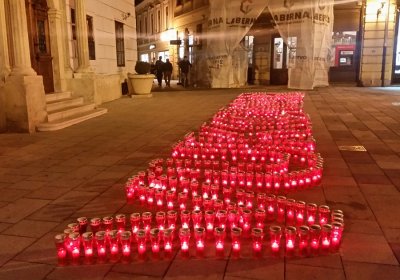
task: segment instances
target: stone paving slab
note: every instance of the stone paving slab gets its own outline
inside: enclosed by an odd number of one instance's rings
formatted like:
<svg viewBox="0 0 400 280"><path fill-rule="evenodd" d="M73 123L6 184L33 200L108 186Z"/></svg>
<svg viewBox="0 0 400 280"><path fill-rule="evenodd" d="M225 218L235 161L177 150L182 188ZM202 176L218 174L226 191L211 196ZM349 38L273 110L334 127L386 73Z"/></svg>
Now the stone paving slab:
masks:
<svg viewBox="0 0 400 280"><path fill-rule="evenodd" d="M342 248L336 254L306 258L269 258L267 251L261 260L253 259L250 251L244 251L241 260L227 259L215 260L213 250L209 250L205 259L183 260L178 252L173 260L139 262L135 261L131 264L112 264L85 266L56 267L54 235L79 216L98 217L120 213L128 214L143 209L137 204L126 204L123 187L128 177L146 168L149 160L168 156L171 145L191 131L196 130L218 110L234 99L239 93L247 91L288 91L280 87L264 88L190 91L155 92L152 99L134 100L125 97L102 105L110 110L108 114L56 132L37 133L32 135L18 134L0 134L0 261L0 279L49 279L271 279L399 279L400 243L399 209L400 189L400 108L390 105L400 100L400 93L377 88L331 87L306 92L305 110L311 117L318 150L324 159L323 186L287 195L295 199L324 204L344 210L346 222ZM339 151L338 145L365 145L367 152Z"/></svg>

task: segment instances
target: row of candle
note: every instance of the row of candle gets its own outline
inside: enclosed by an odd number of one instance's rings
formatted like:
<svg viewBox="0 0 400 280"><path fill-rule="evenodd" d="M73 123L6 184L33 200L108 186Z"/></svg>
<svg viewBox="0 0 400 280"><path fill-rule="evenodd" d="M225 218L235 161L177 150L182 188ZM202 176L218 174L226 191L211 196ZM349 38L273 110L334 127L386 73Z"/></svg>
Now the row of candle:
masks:
<svg viewBox="0 0 400 280"><path fill-rule="evenodd" d="M116 262L122 257L122 261L129 262L134 250L132 246L137 246L138 259L142 260L146 258L149 245L154 258L158 259L163 249L165 257L170 258L175 246L177 250L174 240L174 230L169 228L162 230L154 227L147 232L143 229L138 230L133 239L131 231L122 231L114 230L108 231L86 232L81 235L76 232L59 234L54 237L57 250L58 264L67 265L69 260L72 264L78 264L83 254L85 264L91 264L95 262L102 263L107 261ZM298 228L289 226L283 230L280 226L270 226L269 231L269 240L270 252L278 257L283 247L287 256L293 256L297 250L299 256L307 256L311 254L327 253L337 251L339 247L343 230L343 224L335 222L331 224L306 226ZM212 246L207 240L206 228L202 227L194 228L193 232L188 228L181 227L179 231L180 250L183 257L189 257L192 237L194 238L194 245L197 256L203 257L206 246ZM251 228L251 244L254 257L261 257L264 250L264 228ZM225 257L226 229L222 227L216 227L213 231L213 235L216 257L221 258ZM230 240L232 256L236 258L240 257L243 241L241 227L233 227L230 231ZM281 244L284 236L284 245Z"/></svg>

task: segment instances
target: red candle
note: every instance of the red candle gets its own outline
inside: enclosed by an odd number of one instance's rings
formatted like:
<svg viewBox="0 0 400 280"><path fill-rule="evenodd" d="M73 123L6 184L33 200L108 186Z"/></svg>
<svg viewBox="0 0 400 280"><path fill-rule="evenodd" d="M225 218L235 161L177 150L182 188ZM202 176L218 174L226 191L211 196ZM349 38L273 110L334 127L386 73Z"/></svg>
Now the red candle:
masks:
<svg viewBox="0 0 400 280"><path fill-rule="evenodd" d="M66 237L66 235L64 234L57 234L54 239L57 251L58 265L62 266L65 265L66 265L67 259L67 251L65 243Z"/></svg>
<svg viewBox="0 0 400 280"><path fill-rule="evenodd" d="M88 219L85 217L79 217L78 219L77 217L77 222L79 225L79 233L82 234L86 232L87 231Z"/></svg>
<svg viewBox="0 0 400 280"><path fill-rule="evenodd" d="M286 201L286 197L282 196L278 196L277 199L277 220L279 223L283 223L285 221L285 217Z"/></svg>
<svg viewBox="0 0 400 280"><path fill-rule="evenodd" d="M294 199L287 199L286 202L286 209L285 207L286 215L286 224L289 225L295 225L295 203L296 203Z"/></svg>
<svg viewBox="0 0 400 280"><path fill-rule="evenodd" d="M321 227L318 225L315 224L310 226L310 242L311 250L313 254L317 254L319 249L320 240L321 234Z"/></svg>
<svg viewBox="0 0 400 280"><path fill-rule="evenodd" d="M245 204L247 208L251 210L252 208L253 210L254 200L254 192L252 191L247 191L245 194Z"/></svg>
<svg viewBox="0 0 400 280"><path fill-rule="evenodd" d="M111 230L108 234L109 245L110 251L110 259L113 263L114 262L118 261L119 255L119 245L118 234L118 230Z"/></svg>
<svg viewBox="0 0 400 280"><path fill-rule="evenodd" d="M151 248L153 255L154 258L157 259L159 258L160 246L160 234L159 236L160 231L158 228L154 228L150 230L150 236Z"/></svg>
<svg viewBox="0 0 400 280"><path fill-rule="evenodd" d="M195 210L193 211L192 212L192 220L194 229L201 227L203 217L202 213L203 212L199 210Z"/></svg>
<svg viewBox="0 0 400 280"><path fill-rule="evenodd" d="M343 229L343 223L338 222L334 222L332 223L331 242L331 247L333 251L337 251L339 248L341 242Z"/></svg>
<svg viewBox="0 0 400 280"><path fill-rule="evenodd" d="M172 256L173 240L173 230L169 228L163 231L163 240L165 256L169 258Z"/></svg>
<svg viewBox="0 0 400 280"><path fill-rule="evenodd" d="M113 217L107 216L103 218L103 226L105 232L106 230L106 233L110 232L113 228Z"/></svg>
<svg viewBox="0 0 400 280"><path fill-rule="evenodd" d="M152 221L152 213L150 212L143 212L142 215L142 219L143 227L147 234L150 230Z"/></svg>
<svg viewBox="0 0 400 280"><path fill-rule="evenodd" d="M164 191L161 189L157 189L155 192L155 198L156 204L158 209L162 209L164 205Z"/></svg>
<svg viewBox="0 0 400 280"><path fill-rule="evenodd" d="M216 257L219 258L223 258L225 254L224 253L224 245L225 233L225 229L220 227L216 227L214 230L215 241L216 251Z"/></svg>
<svg viewBox="0 0 400 280"><path fill-rule="evenodd" d="M313 203L309 203L306 205L307 223L310 226L314 224L315 224L316 218L317 205Z"/></svg>
<svg viewBox="0 0 400 280"><path fill-rule="evenodd" d="M269 231L270 235L271 250L273 254L279 254L280 249L280 245L282 234L282 232L281 227L277 226L271 226Z"/></svg>
<svg viewBox="0 0 400 280"><path fill-rule="evenodd" d="M137 233L137 240L138 252L138 256L140 260L144 260L146 257L146 231L142 229L139 229Z"/></svg>
<svg viewBox="0 0 400 280"><path fill-rule="evenodd" d="M120 232L125 231L126 225L126 216L123 214L117 214L115 217L116 222L116 226L119 233L122 233Z"/></svg>
<svg viewBox="0 0 400 280"><path fill-rule="evenodd" d="M71 229L73 232L78 232L79 234L79 224L77 223L71 223L67 225L67 228Z"/></svg>
<svg viewBox="0 0 400 280"><path fill-rule="evenodd" d="M299 239L299 243L298 248L299 246L299 252L301 256L306 256L308 255L308 251L310 235L309 232L310 230L308 226L303 225L299 227L299 234L298 232Z"/></svg>
<svg viewBox="0 0 400 280"><path fill-rule="evenodd" d="M167 218L168 228L173 229L171 230L175 230L176 226L177 218L177 212L175 210L171 210L167 212Z"/></svg>
<svg viewBox="0 0 400 280"><path fill-rule="evenodd" d="M277 209L276 196L272 194L270 194L266 196L266 206L267 216L267 220L270 221L270 222L275 220L276 210Z"/></svg>
<svg viewBox="0 0 400 280"><path fill-rule="evenodd" d="M128 262L130 260L131 252L131 232L129 231L122 231L120 235L120 239L122 251L122 257L124 262Z"/></svg>
<svg viewBox="0 0 400 280"><path fill-rule="evenodd" d="M96 231L95 237L97 252L97 261L98 263L102 263L106 261L106 256L107 258L106 251L106 242L105 238L106 236L106 232L104 231L98 231L97 233Z"/></svg>
<svg viewBox="0 0 400 280"><path fill-rule="evenodd" d="M86 264L90 264L93 263L93 233L91 232L86 232L82 234L83 245L84 249L84 256L85 262Z"/></svg>
<svg viewBox="0 0 400 280"><path fill-rule="evenodd" d="M189 255L189 251L190 233L190 229L188 228L181 228L179 232L180 241L181 245L181 253L183 257L188 257Z"/></svg>
<svg viewBox="0 0 400 280"><path fill-rule="evenodd" d="M91 230L94 234L98 231L100 230L101 220L100 218L96 217L91 219L90 220L90 226Z"/></svg>
<svg viewBox="0 0 400 280"><path fill-rule="evenodd" d="M225 210L218 210L216 213L216 218L218 222L218 227L224 228L225 230L226 225L227 215L227 211Z"/></svg>
<svg viewBox="0 0 400 280"><path fill-rule="evenodd" d="M228 218L229 226L231 229L237 227L238 227L238 212L235 210L229 210L228 214Z"/></svg>
<svg viewBox="0 0 400 280"><path fill-rule="evenodd" d="M205 212L205 216L206 230L209 237L212 236L212 235L214 231L214 226L215 212L211 210L209 210Z"/></svg>
<svg viewBox="0 0 400 280"><path fill-rule="evenodd" d="M259 258L262 256L262 246L263 234L263 230L260 228L253 228L251 233L253 245L253 253L254 257Z"/></svg>
<svg viewBox="0 0 400 280"><path fill-rule="evenodd" d="M180 215L181 225L182 228L189 228L190 224L190 212L187 210L183 210Z"/></svg>
<svg viewBox="0 0 400 280"><path fill-rule="evenodd" d="M300 226L304 224L305 218L305 205L306 205L304 201L297 201L295 205L295 212L296 226Z"/></svg>
<svg viewBox="0 0 400 280"><path fill-rule="evenodd" d="M199 228L195 228L194 234L195 232L196 251L199 256L202 256L204 251L205 243L205 228L203 227L197 227Z"/></svg>
<svg viewBox="0 0 400 280"><path fill-rule="evenodd" d="M156 220L157 226L160 231L163 230L164 230L165 227L166 213L161 211L156 213Z"/></svg>
<svg viewBox="0 0 400 280"><path fill-rule="evenodd" d="M330 214L330 210L329 206L324 205L320 205L318 208L318 210L319 222L321 226L328 223L329 222Z"/></svg>
<svg viewBox="0 0 400 280"><path fill-rule="evenodd" d="M192 198L192 204L193 210L201 210L202 202L202 197L199 195L194 195Z"/></svg>
<svg viewBox="0 0 400 280"><path fill-rule="evenodd" d="M285 228L286 249L286 255L289 256L293 255L295 247L296 241L296 228L292 226L289 226Z"/></svg>
<svg viewBox="0 0 400 280"><path fill-rule="evenodd" d="M321 239L321 246L322 250L326 253L329 251L331 244L331 236L332 226L329 224L324 224L323 226L322 224Z"/></svg>
<svg viewBox="0 0 400 280"><path fill-rule="evenodd" d="M182 210L186 210L187 205L187 201L188 197L187 193L184 192L180 192L178 195L178 199L179 209Z"/></svg>
<svg viewBox="0 0 400 280"><path fill-rule="evenodd" d="M174 209L175 199L175 191L171 190L168 190L166 193L166 199L167 207L169 210L173 210Z"/></svg>
<svg viewBox="0 0 400 280"><path fill-rule="evenodd" d="M232 248L232 253L234 258L238 258L240 257L241 245L241 239L242 229L237 227L232 227L231 230Z"/></svg>
<svg viewBox="0 0 400 280"><path fill-rule="evenodd" d="M79 263L80 253L80 235L78 232L74 232L69 234L68 238L70 242L70 247L72 259L72 263L74 264L78 264Z"/></svg>

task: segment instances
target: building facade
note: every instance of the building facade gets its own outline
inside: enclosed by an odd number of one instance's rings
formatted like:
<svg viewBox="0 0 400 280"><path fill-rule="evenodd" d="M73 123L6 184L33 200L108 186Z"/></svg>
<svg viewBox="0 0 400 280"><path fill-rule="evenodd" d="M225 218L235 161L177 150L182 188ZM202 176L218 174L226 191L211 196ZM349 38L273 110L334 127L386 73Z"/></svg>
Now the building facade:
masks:
<svg viewBox="0 0 400 280"><path fill-rule="evenodd" d="M360 0L346 1L336 0L334 7L334 19L331 52L331 66L329 72L329 82L334 83L353 83L362 86L376 86L396 84L400 82L400 46L398 1L392 0ZM207 70L199 61L204 61L205 54L207 47L207 23L209 12L209 0L145 0L136 6L138 33L138 45L139 59L149 61L160 56L164 59L168 57L177 69L177 63L184 55L188 56L194 66L191 75L192 85L202 85L200 79ZM261 84L287 84L287 76L288 58L291 52L295 51L296 45L294 37L288 45L279 34L267 6L246 36L242 39L242 45L248 52L248 83ZM175 69L175 79L180 75Z"/></svg>
<svg viewBox="0 0 400 280"><path fill-rule="evenodd" d="M96 109L98 105L121 97L123 85L128 72L134 72L134 66L137 60L136 26L134 0L0 0L0 129L34 132L42 124L47 124L48 130L56 117L51 111L62 110L52 104L59 99L69 99L69 109L74 109L82 119L100 114L100 110ZM92 108L85 113L79 110L77 102L81 102L81 108ZM70 124L73 116L68 116ZM65 115L74 113L70 110Z"/></svg>

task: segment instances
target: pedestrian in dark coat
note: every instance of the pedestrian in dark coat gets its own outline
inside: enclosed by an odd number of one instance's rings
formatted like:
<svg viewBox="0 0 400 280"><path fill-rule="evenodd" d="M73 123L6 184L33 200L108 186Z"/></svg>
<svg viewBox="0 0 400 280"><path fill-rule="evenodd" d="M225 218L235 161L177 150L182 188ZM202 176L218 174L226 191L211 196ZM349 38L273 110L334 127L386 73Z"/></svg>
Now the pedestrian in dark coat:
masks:
<svg viewBox="0 0 400 280"><path fill-rule="evenodd" d="M169 59L166 59L166 62L164 64L164 72L163 70L164 78L165 82L167 87L170 87L170 82L173 69L173 67Z"/></svg>
<svg viewBox="0 0 400 280"><path fill-rule="evenodd" d="M163 68L164 62L162 60L162 56L159 56L159 58L156 62L155 66L156 70L156 75L158 82L159 87L163 86L162 85Z"/></svg>

